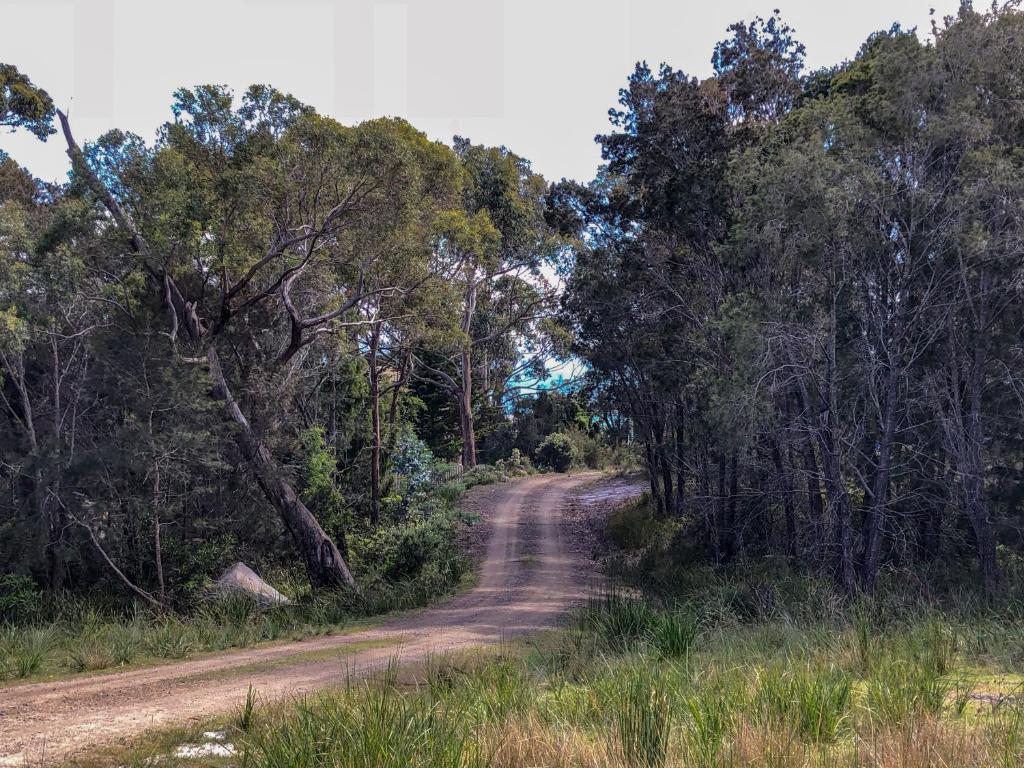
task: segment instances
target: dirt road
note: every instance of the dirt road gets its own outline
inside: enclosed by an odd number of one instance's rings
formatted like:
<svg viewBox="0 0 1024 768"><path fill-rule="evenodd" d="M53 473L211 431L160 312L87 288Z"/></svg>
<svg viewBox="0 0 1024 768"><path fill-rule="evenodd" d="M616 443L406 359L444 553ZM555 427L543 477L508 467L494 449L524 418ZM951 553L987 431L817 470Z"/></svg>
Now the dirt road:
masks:
<svg viewBox="0 0 1024 768"><path fill-rule="evenodd" d="M484 516L489 534L477 588L442 605L357 633L234 652L160 666L51 683L28 684L0 689L0 766L57 764L74 752L118 743L151 728L209 717L238 707L250 685L267 701L345 682L345 678L380 667L395 657L406 663L436 652L486 644L551 625L591 588L592 571L570 510L579 510L578 490L600 478L597 473L532 477L477 490L470 500Z"/></svg>

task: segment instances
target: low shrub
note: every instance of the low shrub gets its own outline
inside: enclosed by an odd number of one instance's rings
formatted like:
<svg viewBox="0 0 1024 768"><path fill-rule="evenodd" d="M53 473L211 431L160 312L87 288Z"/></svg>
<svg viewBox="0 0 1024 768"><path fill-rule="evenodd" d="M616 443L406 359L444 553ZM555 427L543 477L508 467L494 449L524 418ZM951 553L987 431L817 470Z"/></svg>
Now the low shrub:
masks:
<svg viewBox="0 0 1024 768"><path fill-rule="evenodd" d="M534 468L528 456L524 455L518 448L513 448L509 459L500 459L494 463L495 468L504 474L513 477L527 475L534 473Z"/></svg>
<svg viewBox="0 0 1024 768"><path fill-rule="evenodd" d="M538 466L562 473L568 472L579 462L580 458L577 446L569 436L563 433L555 433L548 436L536 449L535 460Z"/></svg>
<svg viewBox="0 0 1024 768"><path fill-rule="evenodd" d="M320 768L324 766L357 766L361 768L407 768L411 766L485 766L487 761L476 759L460 712L434 705L426 696L404 694L386 680L382 685L368 687L358 686L341 695L324 696L302 702L292 713L271 719L247 740L243 748L241 764L256 768Z"/></svg>
<svg viewBox="0 0 1024 768"><path fill-rule="evenodd" d="M644 548L649 544L660 529L651 507L649 495L645 493L635 501L616 507L607 517L604 530L605 538L621 550L632 551Z"/></svg>
<svg viewBox="0 0 1024 768"><path fill-rule="evenodd" d="M603 469L611 463L612 451L602 438L579 428L575 427L563 430L560 434L564 435L573 445L575 455L574 464L591 469Z"/></svg>
<svg viewBox="0 0 1024 768"><path fill-rule="evenodd" d="M626 596L617 592L609 592L591 600L582 614L582 623L584 627L596 632L606 646L614 651L623 652L647 642L658 625L659 621L658 615L646 602Z"/></svg>
<svg viewBox="0 0 1024 768"><path fill-rule="evenodd" d="M42 605L42 597L32 579L27 576L15 574L0 575L0 621L19 622L27 621L37 615Z"/></svg>
<svg viewBox="0 0 1024 768"><path fill-rule="evenodd" d="M484 464L480 464L465 471L462 482L466 489L481 485L488 485L503 482L509 477L502 468L498 466L492 466Z"/></svg>

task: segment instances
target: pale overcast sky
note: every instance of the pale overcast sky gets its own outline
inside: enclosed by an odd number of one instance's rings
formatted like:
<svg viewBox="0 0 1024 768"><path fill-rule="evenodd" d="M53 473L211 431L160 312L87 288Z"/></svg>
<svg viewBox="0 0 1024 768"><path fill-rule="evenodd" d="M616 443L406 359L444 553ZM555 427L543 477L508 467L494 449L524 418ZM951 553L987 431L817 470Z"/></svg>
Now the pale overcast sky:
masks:
<svg viewBox="0 0 1024 768"><path fill-rule="evenodd" d="M268 83L347 123L381 115L402 115L432 137L448 142L455 133L481 143L506 145L527 158L548 178L591 179L600 159L592 137L607 128L607 113L636 61L665 62L700 77L710 74L710 53L730 22L769 14L776 5L806 45L811 68L850 58L868 34L897 22L929 34L931 6L940 14L954 12L959 0L757 1L609 0L0 0L0 61L17 65L69 112L79 141L89 140L116 126L151 140L157 127L170 118L170 95L178 86L224 82L240 92L250 83ZM41 144L29 135L0 133L0 147L45 180L63 180L68 164L58 139Z"/></svg>

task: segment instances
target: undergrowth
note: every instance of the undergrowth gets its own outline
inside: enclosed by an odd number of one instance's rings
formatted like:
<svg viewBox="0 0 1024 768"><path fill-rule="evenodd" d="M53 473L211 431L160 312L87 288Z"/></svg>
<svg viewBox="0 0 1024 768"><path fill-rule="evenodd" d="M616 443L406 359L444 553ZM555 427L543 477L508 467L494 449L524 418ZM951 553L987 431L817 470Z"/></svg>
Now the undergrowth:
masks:
<svg viewBox="0 0 1024 768"><path fill-rule="evenodd" d="M915 768L937 765L1002 768L1024 764L1024 704L1018 697L1022 676L992 667L992 660L963 642L956 624L929 612L905 617L900 626L870 627L880 655L866 668L856 651L858 627L851 622L831 626L765 621L722 624L720 617L702 615L692 606L661 607L627 594L596 595L568 628L495 652L439 655L414 668L391 667L383 674L292 703L254 706L255 693L239 704L229 737L237 753L231 764L250 768L437 767L600 766L610 768L854 767ZM163 763L166 753L141 750L117 764L189 765L188 761ZM662 628L676 624L685 640L665 651Z"/></svg>
<svg viewBox="0 0 1024 768"><path fill-rule="evenodd" d="M724 570L674 564L677 582L644 579L665 566L658 553L642 552L620 563L620 577L632 586L593 595L567 628L489 653L438 656L415 668L390 667L384 674L295 702L255 707L257 694L250 692L230 734L235 752L230 764L254 768L441 767L598 766L605 768L831 768L956 766L966 768L1008 768L1024 764L1024 628L1012 603L986 607L968 600L958 605L910 599L911 591L890 590L872 601L844 603L827 584L760 568ZM119 755L117 765L191 765L142 748L129 757Z"/></svg>
<svg viewBox="0 0 1024 768"><path fill-rule="evenodd" d="M244 595L203 592L174 611L158 613L139 603L120 603L92 596L36 593L29 579L7 576L0 585L0 683L97 671L155 661L185 659L199 653L247 647L266 641L298 639L336 632L362 618L425 606L458 588L469 575L471 563L459 546L460 529L474 520L455 506L466 486L496 482L506 476L495 470L483 468L467 475L463 484L440 486L418 495L382 527L349 537L351 561L360 589L313 593L296 581L279 586L294 599L291 604L263 608Z"/></svg>

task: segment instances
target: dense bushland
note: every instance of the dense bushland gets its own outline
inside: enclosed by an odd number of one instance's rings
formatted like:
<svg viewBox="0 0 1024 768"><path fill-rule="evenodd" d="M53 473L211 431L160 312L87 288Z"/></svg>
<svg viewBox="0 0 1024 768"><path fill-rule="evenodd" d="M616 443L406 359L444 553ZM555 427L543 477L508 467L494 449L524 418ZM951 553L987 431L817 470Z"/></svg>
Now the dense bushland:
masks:
<svg viewBox="0 0 1024 768"><path fill-rule="evenodd" d="M372 592L373 580L407 578L429 560L438 537L422 493L466 472L466 484L488 477L477 461L517 471L527 468L547 435L569 429L596 445L608 430L586 389L548 376L548 364L565 351L565 335L553 319L563 241L543 219L546 182L507 148L433 142L400 118L344 126L269 86L253 86L238 98L223 86L200 86L175 92L169 120L151 143L116 129L82 146L46 92L11 64L0 68L0 127L26 130L65 146L73 165L66 185L43 184L0 150L0 574L24 577L49 594L116 595L124 608L137 599L156 612L189 611L210 578L237 560L290 582L302 574L312 589Z"/></svg>
<svg viewBox="0 0 1024 768"><path fill-rule="evenodd" d="M979 11L965 3L957 15L937 22L928 40L897 26L871 36L851 60L805 73L803 46L779 16L734 25L712 54L714 74L703 82L665 64L658 71L638 63L611 114L612 132L597 138L606 164L589 186L565 181L549 190L548 221L576 239L574 269L561 303L578 353L587 361L602 398L628 420L642 444L658 517L684 520L688 539L722 565L775 556L840 583L847 596L876 591L889 566L920 573L970 572L987 597L997 598L1020 557L1022 457L1020 394L1024 392L1022 231L1024 15L1013 2Z"/></svg>
<svg viewBox="0 0 1024 768"><path fill-rule="evenodd" d="M399 520L382 524L353 539L352 568L361 589L312 592L299 569L272 571L271 578L293 602L266 609L246 595L213 592L209 578L198 582L191 596L176 612L158 612L145 602L40 590L29 577L9 575L0 578L0 682L100 670L159 660L187 658L198 653L250 646L268 640L295 639L338 632L358 619L387 612L423 607L464 584L472 564L461 544L466 527L474 522L474 517L455 506L466 485L504 480L508 475L491 469L467 475L466 483L451 483L418 495Z"/></svg>

